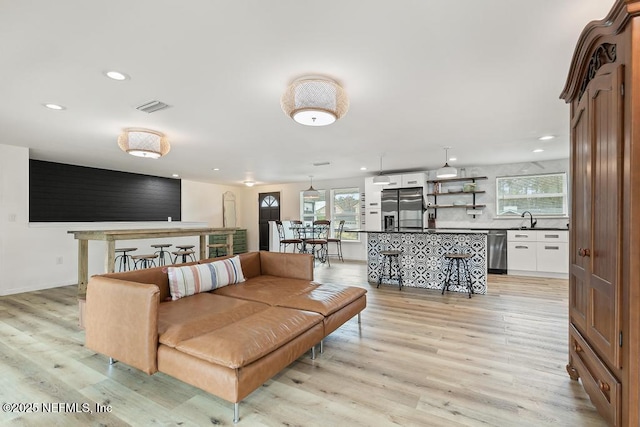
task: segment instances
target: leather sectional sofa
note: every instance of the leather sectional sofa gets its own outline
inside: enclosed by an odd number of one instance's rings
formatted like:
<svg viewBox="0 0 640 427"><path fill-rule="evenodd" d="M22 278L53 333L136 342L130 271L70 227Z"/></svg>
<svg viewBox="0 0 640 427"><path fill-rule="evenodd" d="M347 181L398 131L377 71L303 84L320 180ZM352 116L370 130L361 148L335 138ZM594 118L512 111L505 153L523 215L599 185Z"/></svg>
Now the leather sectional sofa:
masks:
<svg viewBox="0 0 640 427"><path fill-rule="evenodd" d="M346 322L366 308L366 289L313 282L313 259L310 255L266 252L254 252L239 255L244 282L172 300L167 267L162 267L92 276L88 284L85 313L86 347L92 350L151 374L160 371L213 394L234 404L234 422L239 421L239 402L274 375L311 349L313 359L317 343L322 348L322 339ZM176 267L204 264L229 258L224 257L180 265Z"/></svg>

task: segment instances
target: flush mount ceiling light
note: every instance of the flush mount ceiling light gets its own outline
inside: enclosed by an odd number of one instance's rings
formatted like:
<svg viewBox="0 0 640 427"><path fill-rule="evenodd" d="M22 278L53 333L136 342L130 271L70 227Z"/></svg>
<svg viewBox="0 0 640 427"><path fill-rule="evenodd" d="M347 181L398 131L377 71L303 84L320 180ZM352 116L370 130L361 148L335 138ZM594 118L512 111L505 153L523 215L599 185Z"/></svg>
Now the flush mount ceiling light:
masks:
<svg viewBox="0 0 640 427"><path fill-rule="evenodd" d="M319 197L319 191L314 189L312 184L312 180L313 176L311 174L310 177L310 185L309 189L305 190L303 193L303 198L308 199L318 199Z"/></svg>
<svg viewBox="0 0 640 427"><path fill-rule="evenodd" d="M131 78L126 74L113 70L109 70L111 71L105 71L104 73L108 78L119 81L123 81Z"/></svg>
<svg viewBox="0 0 640 427"><path fill-rule="evenodd" d="M385 185L390 184L390 178L387 176L382 175L382 169L383 171L382 164L382 156L380 156L380 168L379 175L373 177L373 184L380 185Z"/></svg>
<svg viewBox="0 0 640 427"><path fill-rule="evenodd" d="M437 170L436 175L439 178L452 178L457 176L457 169L448 165L448 149L451 147L445 147L445 163L443 167Z"/></svg>
<svg viewBox="0 0 640 427"><path fill-rule="evenodd" d="M248 181L244 181L244 185L248 187L252 187L256 184L255 183L254 181L246 180Z"/></svg>
<svg viewBox="0 0 640 427"><path fill-rule="evenodd" d="M163 133L151 130L135 128L130 128L124 130L118 139L118 144L123 151L135 156L157 159L167 154L170 150L170 145Z"/></svg>
<svg viewBox="0 0 640 427"><path fill-rule="evenodd" d="M349 107L348 97L343 89L334 81L327 78L314 76L301 78L293 82L281 97L281 107L285 113L298 123L309 126L323 126L331 124L345 115Z"/></svg>

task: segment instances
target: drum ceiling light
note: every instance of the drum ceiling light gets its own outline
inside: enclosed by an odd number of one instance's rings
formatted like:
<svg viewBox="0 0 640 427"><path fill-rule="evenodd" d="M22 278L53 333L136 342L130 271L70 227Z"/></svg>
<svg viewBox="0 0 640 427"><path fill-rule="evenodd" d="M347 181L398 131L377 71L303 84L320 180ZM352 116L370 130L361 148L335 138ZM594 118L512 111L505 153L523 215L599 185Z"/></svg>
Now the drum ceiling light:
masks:
<svg viewBox="0 0 640 427"><path fill-rule="evenodd" d="M153 130L134 128L130 128L124 130L118 139L118 146L124 151L135 156L156 159L166 155L170 150L170 145L164 134Z"/></svg>
<svg viewBox="0 0 640 427"><path fill-rule="evenodd" d="M348 97L342 87L332 80L324 77L311 76L295 80L286 90L281 99L281 107L285 113L298 123L309 126L323 126L331 124L345 115L349 107Z"/></svg>

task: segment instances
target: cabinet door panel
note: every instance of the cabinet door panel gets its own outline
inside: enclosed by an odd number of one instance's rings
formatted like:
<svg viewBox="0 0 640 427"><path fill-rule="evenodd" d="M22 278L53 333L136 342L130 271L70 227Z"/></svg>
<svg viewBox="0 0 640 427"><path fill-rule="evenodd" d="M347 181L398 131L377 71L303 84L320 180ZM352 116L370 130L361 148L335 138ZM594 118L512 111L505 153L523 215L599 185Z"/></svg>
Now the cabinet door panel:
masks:
<svg viewBox="0 0 640 427"><path fill-rule="evenodd" d="M535 272L537 268L536 259L536 242L508 242L507 263L507 270L528 271Z"/></svg>
<svg viewBox="0 0 640 427"><path fill-rule="evenodd" d="M537 242L537 270L543 272L564 273L568 273L568 243L560 242Z"/></svg>
<svg viewBox="0 0 640 427"><path fill-rule="evenodd" d="M619 278L620 266L619 262L621 234L620 226L621 162L622 152L621 132L622 122L620 88L622 66L615 72L597 77L591 83L589 94L591 99L590 108L594 134L592 150L592 237L590 261L591 265L589 304L591 310L587 335L594 347L615 366L619 366L618 336L620 329L620 316L618 304L620 282Z"/></svg>
<svg viewBox="0 0 640 427"><path fill-rule="evenodd" d="M579 255L579 250L590 247L591 197L591 148L589 126L588 96L584 96L576 109L571 125L572 129L571 136L572 203L571 214L572 221L569 260L570 265L569 288L569 310L571 322L586 334L587 327L588 297L588 279L587 275L589 259Z"/></svg>

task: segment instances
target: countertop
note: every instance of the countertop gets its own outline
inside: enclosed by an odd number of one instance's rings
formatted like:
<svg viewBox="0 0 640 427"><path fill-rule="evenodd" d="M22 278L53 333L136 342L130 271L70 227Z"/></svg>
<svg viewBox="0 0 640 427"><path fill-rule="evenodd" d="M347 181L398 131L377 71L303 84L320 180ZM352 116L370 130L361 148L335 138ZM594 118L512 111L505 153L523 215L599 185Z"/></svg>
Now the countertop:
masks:
<svg viewBox="0 0 640 427"><path fill-rule="evenodd" d="M372 230L361 229L359 230L348 230L353 232L370 233L431 233L454 234L486 234L490 231L499 230L535 231L537 230L544 231L568 231L568 228L555 227L555 228L544 227L526 228L512 227L510 228L439 228L431 229L427 228L421 229L403 229L390 231Z"/></svg>

